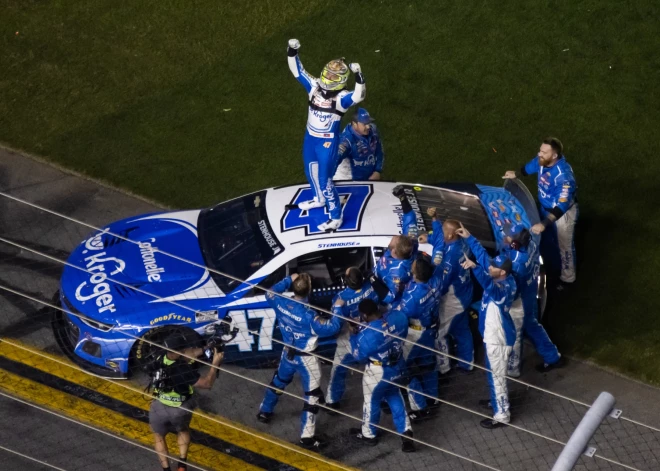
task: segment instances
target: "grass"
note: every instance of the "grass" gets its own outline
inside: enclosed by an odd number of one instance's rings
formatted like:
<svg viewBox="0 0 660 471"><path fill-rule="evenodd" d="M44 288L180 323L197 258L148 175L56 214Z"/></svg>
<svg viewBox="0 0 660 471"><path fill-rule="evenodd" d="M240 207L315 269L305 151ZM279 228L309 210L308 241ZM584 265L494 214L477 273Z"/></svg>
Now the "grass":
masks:
<svg viewBox="0 0 660 471"><path fill-rule="evenodd" d="M386 144L386 178L408 181L472 181L497 185L505 169L517 168L534 154L541 138L551 134L562 138L578 179L581 205L578 285L553 314L552 332L563 349L653 384L660 384L660 321L658 295L660 264L660 215L657 196L660 69L660 5L653 0L626 2L607 0L507 1L468 0L464 2L407 0L323 2L316 0L144 1L124 3L96 0L84 2L3 0L0 47L0 141L175 207L199 207L253 190L303 179L300 151L306 114L305 94L287 70L285 51L287 38L296 37L302 41L301 57L308 70L316 75L327 60L340 55L361 63L368 83L366 106L377 119Z"/></svg>

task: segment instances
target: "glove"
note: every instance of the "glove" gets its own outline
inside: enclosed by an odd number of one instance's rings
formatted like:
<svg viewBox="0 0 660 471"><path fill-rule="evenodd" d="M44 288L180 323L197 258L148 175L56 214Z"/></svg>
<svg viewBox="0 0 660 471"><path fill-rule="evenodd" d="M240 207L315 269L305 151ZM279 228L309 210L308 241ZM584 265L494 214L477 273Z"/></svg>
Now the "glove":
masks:
<svg viewBox="0 0 660 471"><path fill-rule="evenodd" d="M401 198L405 197L405 190L403 186L402 185L398 185L393 188L392 193L394 196L400 199L403 199Z"/></svg>
<svg viewBox="0 0 660 471"><path fill-rule="evenodd" d="M299 40L295 39L290 39L288 42L288 47L296 50L300 48L301 45L300 44Z"/></svg>
<svg viewBox="0 0 660 471"><path fill-rule="evenodd" d="M355 74L359 73L361 72L361 68L359 64L357 63L350 63L349 66L350 70Z"/></svg>

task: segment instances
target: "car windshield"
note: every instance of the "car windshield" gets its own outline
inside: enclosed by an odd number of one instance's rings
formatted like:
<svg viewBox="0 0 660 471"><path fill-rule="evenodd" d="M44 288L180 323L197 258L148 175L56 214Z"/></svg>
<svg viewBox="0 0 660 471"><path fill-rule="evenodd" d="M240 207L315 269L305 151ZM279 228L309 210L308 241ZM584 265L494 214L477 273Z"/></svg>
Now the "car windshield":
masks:
<svg viewBox="0 0 660 471"><path fill-rule="evenodd" d="M211 272L213 279L223 292L228 293L277 255L283 251L283 247L274 234L268 219L265 206L266 190L232 200L204 210L199 214L198 225L200 246L207 266L238 279L236 280Z"/></svg>

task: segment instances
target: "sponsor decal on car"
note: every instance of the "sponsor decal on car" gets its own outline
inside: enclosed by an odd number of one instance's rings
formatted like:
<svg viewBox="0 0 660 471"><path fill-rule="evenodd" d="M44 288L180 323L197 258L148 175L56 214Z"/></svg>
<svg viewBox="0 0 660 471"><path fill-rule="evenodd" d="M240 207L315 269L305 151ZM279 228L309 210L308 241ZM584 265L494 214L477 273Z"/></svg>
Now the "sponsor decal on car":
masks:
<svg viewBox="0 0 660 471"><path fill-rule="evenodd" d="M216 310L211 310L207 311L199 311L195 312L195 319L196 323L199 323L213 321L218 320L218 311Z"/></svg>
<svg viewBox="0 0 660 471"><path fill-rule="evenodd" d="M162 322L171 321L179 321L191 323L193 318L174 313L171 313L166 315L154 318L150 321L150 325L154 325Z"/></svg>
<svg viewBox="0 0 660 471"><path fill-rule="evenodd" d="M110 292L110 284L106 282L108 275L112 276L122 272L126 268L126 263L122 260L115 257L109 257L103 250L102 236L108 231L104 231L85 241L85 249L82 253L96 252L84 258L85 266L86 270L92 273L88 281L83 282L75 289L75 296L77 300L84 302L95 299L98 314L107 311L116 312L116 308L113 302L113 296Z"/></svg>
<svg viewBox="0 0 660 471"><path fill-rule="evenodd" d="M325 248L346 247L355 246L359 246L361 242L352 241L348 241L350 242L346 242L324 243L319 243L318 246L319 249Z"/></svg>
<svg viewBox="0 0 660 471"><path fill-rule="evenodd" d="M158 251L157 247L153 247L152 245L157 239L152 238L147 241L139 243L140 252L147 275L148 282L160 282L161 278L160 273L162 273L166 270L164 268L158 267L155 256L155 252Z"/></svg>
<svg viewBox="0 0 660 471"><path fill-rule="evenodd" d="M258 226L265 240L269 246L273 251L273 255L276 255L282 251L282 249L278 243L274 238L271 233L268 224L265 220L261 220L258 222Z"/></svg>

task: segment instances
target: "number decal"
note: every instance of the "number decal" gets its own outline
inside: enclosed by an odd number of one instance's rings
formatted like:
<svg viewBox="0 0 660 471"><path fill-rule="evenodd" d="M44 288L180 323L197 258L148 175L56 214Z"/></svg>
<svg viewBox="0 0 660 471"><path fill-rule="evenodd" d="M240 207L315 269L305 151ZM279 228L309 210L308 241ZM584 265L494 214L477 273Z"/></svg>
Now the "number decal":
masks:
<svg viewBox="0 0 660 471"><path fill-rule="evenodd" d="M366 205L373 192L372 184L352 184L350 185L340 185L336 186L343 209L343 223L338 232L360 231L361 222ZM297 209L287 209L281 221L281 232L303 228L306 236L324 233L316 227L329 218L326 208L316 208L309 211ZM289 205L295 205L313 199L314 195L310 186L299 190Z"/></svg>
<svg viewBox="0 0 660 471"><path fill-rule="evenodd" d="M255 331L257 326L252 323L254 327L248 325L249 320L254 319L261 319L258 337L258 351L269 351L273 349L272 342L276 317L275 310L266 308L268 309L256 309L229 311L228 314L232 319L239 331L236 337L226 345L236 345L240 352L252 352L256 334L250 333Z"/></svg>

